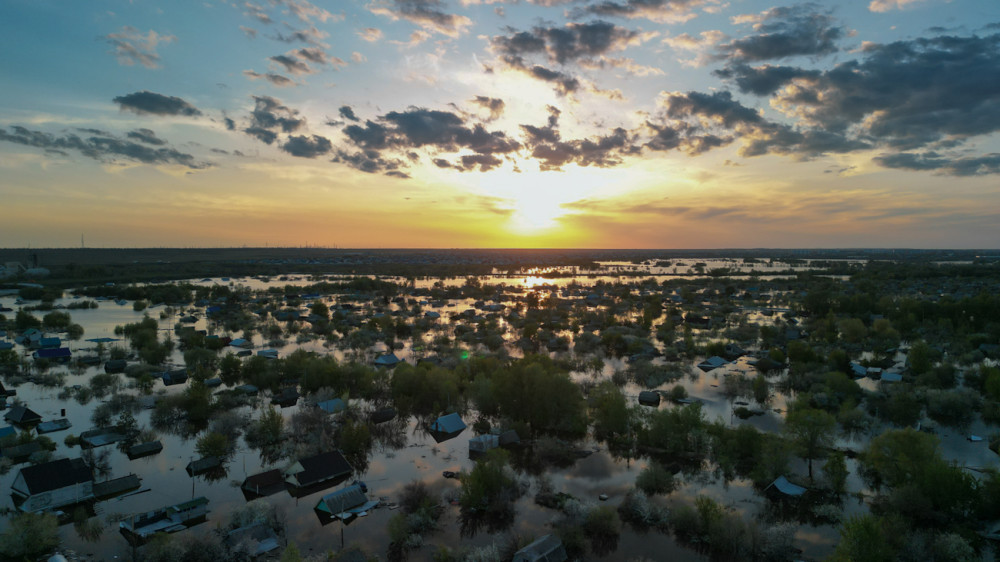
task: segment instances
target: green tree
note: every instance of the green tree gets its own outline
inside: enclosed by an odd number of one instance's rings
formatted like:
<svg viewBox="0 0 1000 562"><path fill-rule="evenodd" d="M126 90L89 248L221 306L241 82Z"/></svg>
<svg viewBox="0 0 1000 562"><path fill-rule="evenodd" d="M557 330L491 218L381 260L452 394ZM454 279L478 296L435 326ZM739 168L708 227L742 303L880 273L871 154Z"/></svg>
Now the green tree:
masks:
<svg viewBox="0 0 1000 562"><path fill-rule="evenodd" d="M855 516L844 522L841 528L841 539L832 558L836 562L895 562L899 547L899 541L905 533L905 529L894 529L890 521L871 514L864 514Z"/></svg>
<svg viewBox="0 0 1000 562"><path fill-rule="evenodd" d="M52 514L20 513L7 520L7 527L0 537L0 557L6 560L31 562L49 553L59 546L58 525L58 519Z"/></svg>
<svg viewBox="0 0 1000 562"><path fill-rule="evenodd" d="M844 493L846 489L846 483L849 472L846 465L845 456L841 451L833 451L828 455L827 459L822 468L824 474L831 489L835 494L840 495Z"/></svg>
<svg viewBox="0 0 1000 562"><path fill-rule="evenodd" d="M808 461L809 478L813 480L812 460L822 457L825 452L833 443L837 427L835 418L830 414L822 410L817 409L797 407L789 412L786 419L785 431L789 434L800 456Z"/></svg>
<svg viewBox="0 0 1000 562"><path fill-rule="evenodd" d="M195 449L201 457L208 457L213 456L221 458L227 457L230 451L230 441L226 436L220 433L210 432L197 440Z"/></svg>

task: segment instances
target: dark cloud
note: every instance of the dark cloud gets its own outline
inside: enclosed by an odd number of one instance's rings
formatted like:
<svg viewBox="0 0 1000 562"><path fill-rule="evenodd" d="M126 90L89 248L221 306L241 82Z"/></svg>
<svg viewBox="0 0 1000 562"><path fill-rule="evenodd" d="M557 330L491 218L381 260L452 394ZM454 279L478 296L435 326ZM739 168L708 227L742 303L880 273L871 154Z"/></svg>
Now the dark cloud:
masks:
<svg viewBox="0 0 1000 562"><path fill-rule="evenodd" d="M0 127L0 140L43 149L48 152L65 155L70 151L76 151L87 157L103 162L116 162L122 159L149 164L172 164L179 165L192 169L200 169L211 167L211 163L199 162L191 155L166 147L155 148L108 134L81 137L72 133L59 136L39 131L30 130L20 126L12 126L9 131Z"/></svg>
<svg viewBox="0 0 1000 562"><path fill-rule="evenodd" d="M287 43L302 43L319 47L329 47L323 41L329 34L313 26L301 29L291 29L289 33L276 33L273 39Z"/></svg>
<svg viewBox="0 0 1000 562"><path fill-rule="evenodd" d="M814 80L820 76L820 71L788 66L781 66L763 65L755 67L744 64L732 64L723 69L714 71L713 74L722 78L733 80L740 91L744 93L751 93L758 96L765 96L770 95L795 80L801 78Z"/></svg>
<svg viewBox="0 0 1000 562"><path fill-rule="evenodd" d="M574 9L570 12L570 16L575 19L589 15L595 15L607 17L638 18L643 18L658 22L673 22L684 21L693 17L692 10L704 3L702 0L626 0L618 2L608 0L596 2L587 6Z"/></svg>
<svg viewBox="0 0 1000 562"><path fill-rule="evenodd" d="M248 127L244 128L244 132L259 139L267 144L273 144L277 139L280 133L290 134L303 128L306 123L305 119L299 116L299 112L284 105L278 100L269 96L254 96L255 107L250 115Z"/></svg>
<svg viewBox="0 0 1000 562"><path fill-rule="evenodd" d="M165 145L166 141L157 137L154 131L146 128L142 128L126 133L128 138L137 140L144 143L159 146Z"/></svg>
<svg viewBox="0 0 1000 562"><path fill-rule="evenodd" d="M502 99L483 96L477 96L470 101L474 104L488 111L490 115L490 120L494 120L500 117L503 113L505 109L505 103Z"/></svg>
<svg viewBox="0 0 1000 562"><path fill-rule="evenodd" d="M236 129L236 125L234 120L228 117L225 117L223 121L227 129L231 131Z"/></svg>
<svg viewBox="0 0 1000 562"><path fill-rule="evenodd" d="M363 125L353 124L344 128L343 132L350 142L362 149L362 153L348 154L342 151L339 157L341 161L365 171L382 171L381 161L394 162L401 165L403 161L383 154L399 154L413 162L420 158L414 150L421 149L435 153L456 153L464 151L473 152L459 157L460 164L456 165L438 157L432 160L437 167L455 167L462 170L477 169L487 171L500 165L504 157L521 149L521 144L501 131L489 131L483 124L467 121L467 115L452 112L417 108L411 108L405 111L394 111L386 113L375 120L366 120ZM357 118L351 110L350 115Z"/></svg>
<svg viewBox="0 0 1000 562"><path fill-rule="evenodd" d="M314 158L331 152L332 148L331 142L326 138L318 135L306 136L290 136L285 144L281 145L281 149L290 154L297 157Z"/></svg>
<svg viewBox="0 0 1000 562"><path fill-rule="evenodd" d="M707 94L699 92L677 93L672 93L667 96L664 102L668 116L674 119L683 119L689 117L696 117L716 122L727 128L732 128L739 124L756 123L761 122L762 118L756 110L744 106L733 98L730 92L720 91L712 94Z"/></svg>
<svg viewBox="0 0 1000 562"><path fill-rule="evenodd" d="M274 73L261 73L251 70L246 70L242 73L249 78L255 80L260 79L264 79L276 86L281 87L290 87L295 85L294 81L282 75Z"/></svg>
<svg viewBox="0 0 1000 562"><path fill-rule="evenodd" d="M350 106L344 105L339 108L339 115L345 119L356 122L361 121L356 115L353 110Z"/></svg>
<svg viewBox="0 0 1000 562"><path fill-rule="evenodd" d="M578 79L570 75L563 72L557 71L538 65L532 65L525 62L521 57L509 56L504 56L503 61L507 67L524 73L536 79L552 84L556 91L561 95L567 96L573 94L579 90L582 86Z"/></svg>
<svg viewBox="0 0 1000 562"><path fill-rule="evenodd" d="M778 59L802 55L819 56L833 53L838 50L836 42L845 35L844 28L835 24L834 18L827 12L822 11L814 4L807 3L789 7L775 7L753 18L755 35L735 40L718 46L719 58L744 62L753 62Z"/></svg>
<svg viewBox="0 0 1000 562"><path fill-rule="evenodd" d="M122 96L115 97L112 101L120 105L121 109L141 114L197 116L202 114L200 110L181 98L172 96L168 96L144 90Z"/></svg>
<svg viewBox="0 0 1000 562"><path fill-rule="evenodd" d="M634 42L640 41L641 33L602 21L597 21L592 23L569 23L562 27L535 27L530 31L514 32L509 35L493 37L490 42L493 50L502 55L517 57L544 53L550 62L564 64L581 59L592 58L614 51L622 50Z"/></svg>
<svg viewBox="0 0 1000 562"><path fill-rule="evenodd" d="M277 55L269 57L270 60L284 67L285 71L295 75L309 74L313 72L309 65L295 57L286 54L284 55Z"/></svg>
<svg viewBox="0 0 1000 562"><path fill-rule="evenodd" d="M902 41L881 45L865 45L863 59L844 62L816 77L796 81L795 86L781 91L773 103L813 127L838 132L853 130L874 142L905 150L943 141L954 143L970 137L991 134L1000 129L1000 33L984 37L945 36Z"/></svg>
<svg viewBox="0 0 1000 562"><path fill-rule="evenodd" d="M363 150L354 152L350 152L343 150L338 150L335 157L331 161L337 163L344 163L354 168L367 173L382 173L389 174L393 172L398 172L403 163L400 159L390 158L385 158L378 150Z"/></svg>
<svg viewBox="0 0 1000 562"><path fill-rule="evenodd" d="M1000 174L1000 154L995 153L979 156L948 157L932 151L920 154L910 153L901 153L882 155L874 159L878 164L889 168L922 171L934 171L944 175L963 176L971 176Z"/></svg>
<svg viewBox="0 0 1000 562"><path fill-rule="evenodd" d="M473 22L463 15L451 14L444 11L445 5L441 0L383 0L373 4L370 8L373 13L389 16L395 19L403 19L418 25L424 29L452 37L456 37L463 33Z"/></svg>

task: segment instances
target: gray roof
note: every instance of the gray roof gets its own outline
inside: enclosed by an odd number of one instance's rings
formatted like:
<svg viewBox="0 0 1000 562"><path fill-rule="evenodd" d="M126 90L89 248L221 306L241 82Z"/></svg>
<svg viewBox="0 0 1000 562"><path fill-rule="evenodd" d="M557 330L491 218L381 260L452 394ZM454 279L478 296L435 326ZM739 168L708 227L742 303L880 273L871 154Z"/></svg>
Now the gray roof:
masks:
<svg viewBox="0 0 1000 562"><path fill-rule="evenodd" d="M558 536L550 534L545 535L519 550L515 554L512 562L562 562L568 559L565 550Z"/></svg>

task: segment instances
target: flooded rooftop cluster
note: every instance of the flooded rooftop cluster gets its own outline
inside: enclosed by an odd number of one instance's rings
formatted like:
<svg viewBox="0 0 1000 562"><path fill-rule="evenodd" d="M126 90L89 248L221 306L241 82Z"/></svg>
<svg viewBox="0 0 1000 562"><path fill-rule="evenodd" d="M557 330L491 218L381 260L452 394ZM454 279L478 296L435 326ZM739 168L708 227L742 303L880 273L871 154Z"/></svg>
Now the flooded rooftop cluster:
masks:
<svg viewBox="0 0 1000 562"><path fill-rule="evenodd" d="M0 428L0 487L5 488L0 553L5 558L180 560L821 560L965 560L991 556L1000 533L1000 367L1000 267L992 261L926 263L920 260L693 256L567 263L544 261L521 269L475 257L493 269L473 275L415 276L409 266L436 262L421 254L378 276L356 272L255 274L156 282L59 284L81 274L58 269L40 284L13 279L0 294L0 369L7 427ZM464 262L445 259L449 275Z"/></svg>

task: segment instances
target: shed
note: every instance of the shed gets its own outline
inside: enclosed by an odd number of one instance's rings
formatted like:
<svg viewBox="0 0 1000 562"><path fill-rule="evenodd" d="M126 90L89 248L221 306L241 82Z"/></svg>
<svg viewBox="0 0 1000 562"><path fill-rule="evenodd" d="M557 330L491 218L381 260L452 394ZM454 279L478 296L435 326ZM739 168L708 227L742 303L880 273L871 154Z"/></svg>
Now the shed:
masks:
<svg viewBox="0 0 1000 562"><path fill-rule="evenodd" d="M348 476L352 473L353 469L341 452L334 450L299 460L284 471L285 481L294 487L301 488L339 478Z"/></svg>
<svg viewBox="0 0 1000 562"><path fill-rule="evenodd" d="M0 439L4 439L4 438L17 435L17 430L12 426L7 426L0 428Z"/></svg>
<svg viewBox="0 0 1000 562"><path fill-rule="evenodd" d="M90 467L80 458L72 459L64 458L21 469L11 486L12 495L23 501L18 507L23 511L36 511L56 508L88 500L93 498L93 478Z"/></svg>
<svg viewBox="0 0 1000 562"><path fill-rule="evenodd" d="M123 373L127 366L127 361L123 359L115 359L106 361L104 365L104 369L106 373Z"/></svg>
<svg viewBox="0 0 1000 562"><path fill-rule="evenodd" d="M4 414L4 419L13 424L24 425L33 424L41 421L41 416L27 407L20 405L16 405L11 407L9 411Z"/></svg>
<svg viewBox="0 0 1000 562"><path fill-rule="evenodd" d="M296 404L300 396L297 390L293 387L286 387L278 394L273 396L271 402L282 407L288 407Z"/></svg>
<svg viewBox="0 0 1000 562"><path fill-rule="evenodd" d="M270 495L285 490L285 481L281 469L274 469L264 472L249 476L242 483L241 488L248 497L252 496L259 497Z"/></svg>
<svg viewBox="0 0 1000 562"><path fill-rule="evenodd" d="M712 356L697 365L700 369L707 372L723 366L729 364L730 362L723 358L719 356Z"/></svg>
<svg viewBox="0 0 1000 562"><path fill-rule="evenodd" d="M392 352L382 355L381 355L374 360L374 365L384 367L394 367L402 361L393 353Z"/></svg>
<svg viewBox="0 0 1000 562"><path fill-rule="evenodd" d="M429 431L436 433L449 434L457 434L464 430L467 426L457 413L451 413L438 418L428 426Z"/></svg>
<svg viewBox="0 0 1000 562"><path fill-rule="evenodd" d="M187 369L175 369L177 370L166 371L161 374L162 379L165 386L170 386L176 384L181 384L187 381L188 377Z"/></svg>
<svg viewBox="0 0 1000 562"><path fill-rule="evenodd" d="M58 419L40 423L36 428L36 432L39 434L43 434L50 433L67 429L72 426L69 420L65 418L60 419Z"/></svg>
<svg viewBox="0 0 1000 562"><path fill-rule="evenodd" d="M346 409L346 404L341 398L334 398L332 399L317 403L316 406L325 412L330 413L338 413Z"/></svg>
<svg viewBox="0 0 1000 562"><path fill-rule="evenodd" d="M657 407L660 403L661 397L659 393L654 391L646 390L639 393L638 399L639 403L643 405Z"/></svg>
<svg viewBox="0 0 1000 562"><path fill-rule="evenodd" d="M125 439L125 436L119 433L116 428L100 428L86 431L80 434L81 446L86 447L98 447L108 445Z"/></svg>
<svg viewBox="0 0 1000 562"><path fill-rule="evenodd" d="M511 562L563 562L568 558L561 540L556 536L552 534L548 534L543 536L516 552Z"/></svg>
<svg viewBox="0 0 1000 562"><path fill-rule="evenodd" d="M516 445L520 444L520 439L516 431L512 429L502 432L499 436L499 440L500 446L505 447Z"/></svg>
<svg viewBox="0 0 1000 562"><path fill-rule="evenodd" d="M368 503L368 498L361 489L360 485L355 484L323 496L316 505L315 509L320 512L331 516L336 516L364 505Z"/></svg>
<svg viewBox="0 0 1000 562"><path fill-rule="evenodd" d="M278 350L272 349L268 349L262 350L257 351L257 356L263 357L267 359L277 359L279 355Z"/></svg>
<svg viewBox="0 0 1000 562"><path fill-rule="evenodd" d="M787 480L785 476L780 476L765 489L765 493L769 490L776 490L782 494L792 497L798 497L803 495L807 491L806 488L793 484Z"/></svg>
<svg viewBox="0 0 1000 562"><path fill-rule="evenodd" d="M500 447L499 436L490 434L485 434L474 437L469 440L469 454L472 455L475 453L484 453L489 450Z"/></svg>
<svg viewBox="0 0 1000 562"><path fill-rule="evenodd" d="M278 538L273 529L261 521L250 525L238 528L228 532L224 541L230 552L234 552L238 549L243 549L252 557L263 555L279 548Z"/></svg>
<svg viewBox="0 0 1000 562"><path fill-rule="evenodd" d="M67 361L73 356L69 348L58 347L60 348L50 348L40 349L34 352L31 356L36 360L63 361Z"/></svg>
<svg viewBox="0 0 1000 562"><path fill-rule="evenodd" d="M376 424L382 423L393 419L396 417L397 413L395 409L391 407L386 407L375 411L371 416L371 421Z"/></svg>
<svg viewBox="0 0 1000 562"><path fill-rule="evenodd" d="M880 382L902 382L902 373L886 372L881 373Z"/></svg>
<svg viewBox="0 0 1000 562"><path fill-rule="evenodd" d="M222 466L222 459L216 456L208 456L189 462L185 469L192 477L212 470Z"/></svg>
<svg viewBox="0 0 1000 562"><path fill-rule="evenodd" d="M128 447L127 455L130 459L135 460L134 459L159 453L163 448L163 447L160 441L150 441Z"/></svg>

